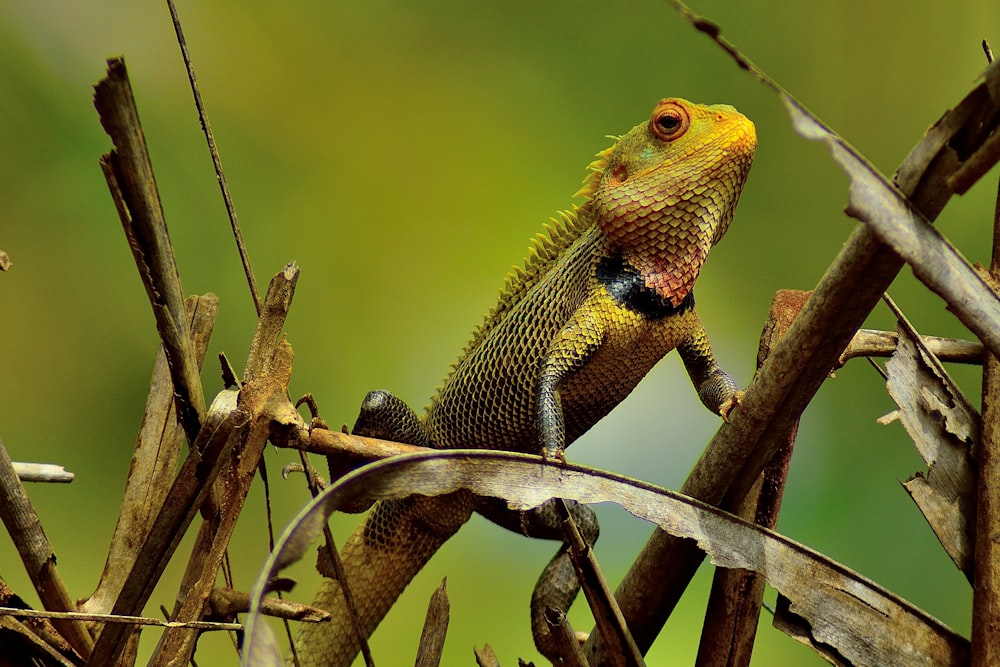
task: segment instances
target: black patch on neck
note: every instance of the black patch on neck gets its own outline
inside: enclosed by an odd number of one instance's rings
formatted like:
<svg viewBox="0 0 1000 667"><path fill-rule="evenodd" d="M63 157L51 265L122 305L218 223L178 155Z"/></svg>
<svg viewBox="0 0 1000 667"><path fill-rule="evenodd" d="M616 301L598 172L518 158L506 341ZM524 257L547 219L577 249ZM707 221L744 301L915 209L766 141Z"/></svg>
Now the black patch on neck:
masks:
<svg viewBox="0 0 1000 667"><path fill-rule="evenodd" d="M621 254L601 258L596 269L596 277L605 288L613 301L621 306L639 314L645 319L656 320L688 311L695 306L693 290L686 295L680 305L676 306L647 286L639 271L624 259Z"/></svg>

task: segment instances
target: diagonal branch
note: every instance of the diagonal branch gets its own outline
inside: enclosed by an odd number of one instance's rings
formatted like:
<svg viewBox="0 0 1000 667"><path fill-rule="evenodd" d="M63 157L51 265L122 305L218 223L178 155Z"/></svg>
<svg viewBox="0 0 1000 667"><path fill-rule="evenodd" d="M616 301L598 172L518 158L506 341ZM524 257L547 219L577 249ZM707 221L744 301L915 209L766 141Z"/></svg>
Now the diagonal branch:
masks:
<svg viewBox="0 0 1000 667"><path fill-rule="evenodd" d="M148 395L117 522L100 582L92 595L81 603L81 610L93 613L109 613L119 593L124 580L170 488L180 455L184 434L177 418L173 391L165 357L161 349L157 355ZM213 294L188 299L197 360L201 364L207 349L218 308L218 300Z"/></svg>
<svg viewBox="0 0 1000 667"><path fill-rule="evenodd" d="M223 458L219 475L214 482L217 497L225 499L218 509L218 513L207 516L200 528L183 576L171 620L187 622L200 620L215 585L215 579L256 472L270 431L272 411L266 409L277 403L287 404L287 387L291 371L292 349L280 336L289 310L299 272L297 266L292 262L272 279L266 295L245 371L245 381L239 392L239 409L252 417L249 430ZM197 631L179 627L165 630L149 665L153 666L171 664L181 656L186 660L194 651Z"/></svg>
<svg viewBox="0 0 1000 667"><path fill-rule="evenodd" d="M101 164L138 269L150 301L173 381L179 416L189 442L195 442L204 412L204 399L199 369L191 342L182 289L144 136L124 61L120 58L108 60L107 76L95 86L94 102L105 130L116 148L101 158Z"/></svg>
<svg viewBox="0 0 1000 667"><path fill-rule="evenodd" d="M745 570L716 568L695 667L736 667L750 664L766 580L760 574ZM741 517L771 529L775 529L793 448L796 428L792 428L786 443L769 463L749 494L734 513ZM808 292L781 290L774 297L760 343L758 354L758 364L762 363L773 347L784 335L809 296Z"/></svg>

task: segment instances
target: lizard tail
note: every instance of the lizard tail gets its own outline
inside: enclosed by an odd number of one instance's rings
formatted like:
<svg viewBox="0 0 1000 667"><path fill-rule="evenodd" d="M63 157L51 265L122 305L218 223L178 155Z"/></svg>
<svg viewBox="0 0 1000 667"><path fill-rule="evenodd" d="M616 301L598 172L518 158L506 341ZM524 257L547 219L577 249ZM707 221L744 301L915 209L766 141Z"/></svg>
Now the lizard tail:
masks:
<svg viewBox="0 0 1000 667"><path fill-rule="evenodd" d="M365 523L353 532L340 551L346 579L354 598L362 630L367 638L372 633L409 583L432 556L470 517L472 497L460 492L440 497L415 497L394 501L383 501L377 504ZM324 578L312 604L331 612L331 622L301 624L294 639L299 663L302 667L349 667L360 651L360 646L340 584L336 579ZM286 659L286 665L295 665L290 654Z"/></svg>

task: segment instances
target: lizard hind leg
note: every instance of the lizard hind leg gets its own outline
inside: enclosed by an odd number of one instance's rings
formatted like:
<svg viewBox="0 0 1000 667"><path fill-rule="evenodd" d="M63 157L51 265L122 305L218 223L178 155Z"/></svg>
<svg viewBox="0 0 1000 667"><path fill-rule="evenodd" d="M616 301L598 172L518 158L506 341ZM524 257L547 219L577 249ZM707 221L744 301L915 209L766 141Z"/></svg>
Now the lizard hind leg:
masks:
<svg viewBox="0 0 1000 667"><path fill-rule="evenodd" d="M566 613L579 593L580 585L576 572L569 555L568 546L564 543L542 572L534 588L531 599L531 624L534 641L538 650L555 664L562 664L560 648L550 632L545 612L550 608ZM495 523L514 532L536 538L564 541L564 529L553 499L534 509L525 511L511 510L501 498L479 498L477 504L476 511ZM599 524L595 513L589 506L567 500L566 504L573 519L588 545L593 546L599 535Z"/></svg>
<svg viewBox="0 0 1000 667"><path fill-rule="evenodd" d="M359 414L351 431L354 435L398 442L419 446L429 447L430 441L426 429L419 417L404 401L390 392L383 390L374 390L367 393L361 404ZM327 461L331 483L364 463L357 460L341 457L328 456ZM364 512L372 506L373 500L359 499L344 506L340 510L349 513L357 513Z"/></svg>
<svg viewBox="0 0 1000 667"><path fill-rule="evenodd" d="M428 434L418 415L401 399L389 391L381 390L373 390L368 393L362 403L359 414L353 429L355 435L384 439L419 446L430 447L430 440Z"/></svg>

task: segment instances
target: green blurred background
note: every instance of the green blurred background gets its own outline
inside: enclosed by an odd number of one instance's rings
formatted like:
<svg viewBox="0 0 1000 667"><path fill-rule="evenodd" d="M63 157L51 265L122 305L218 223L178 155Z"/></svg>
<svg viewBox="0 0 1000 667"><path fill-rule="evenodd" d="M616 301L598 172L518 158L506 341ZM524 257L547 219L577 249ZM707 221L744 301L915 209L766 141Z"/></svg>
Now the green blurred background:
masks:
<svg viewBox="0 0 1000 667"><path fill-rule="evenodd" d="M774 290L812 287L855 224L843 215L846 181L821 147L796 138L778 101L659 0L530 2L376 1L366 2L183 2L179 10L260 283L294 258L303 270L287 332L298 356L291 393L313 392L331 424L350 423L367 389L388 387L417 407L424 404L542 221L568 204L592 155L617 134L644 120L660 96L733 104L756 122L761 145L734 226L708 262L698 287L699 307L721 361L743 385L751 378L758 339ZM159 2L65 2L10 0L0 4L0 241L16 265L0 278L0 434L14 459L62 463L78 475L71 486L36 485L29 488L71 591L83 598L95 587L114 523L157 342L152 318L96 160L109 146L91 104L91 87L103 74L105 57L123 54L130 69L186 291L218 293L222 304L205 376L207 396L220 387L213 354L223 350L239 365L255 321L165 7ZM1000 46L1000 5L994 0L947 3L889 1L737 3L704 0L694 8L889 174L930 124L966 93L986 64L978 42L986 36ZM893 408L875 371L859 360L825 384L803 420L779 529L864 573L967 634L971 593L898 484L923 467L900 426L878 427L874 420ZM379 665L409 664L430 590L447 574L453 607L446 664L472 664L471 644L492 643L505 666L533 654L526 611L533 580L555 547L514 537L476 518L419 576L373 640ZM570 458L677 488L718 422L702 408L673 355L656 369L625 404L572 448ZM946 209L938 225L972 261L988 261L996 174ZM649 657L651 666L692 663L711 569L705 567ZM650 529L613 508L600 508L604 532L596 553L616 583ZM230 553L239 585L248 589L267 551L260 485L253 491ZM925 334L968 335L905 269L891 292ZM771 628L765 613L755 656L756 665L822 664L812 653ZM276 471L295 456L271 449L275 523L285 523L307 499L300 479L281 482ZM0 576L37 605L9 539L1 537ZM228 637L203 637L199 664L236 664ZM180 569L173 565L147 611L173 604ZM978 405L977 372L958 368L956 375ZM316 578L304 564L297 596L308 599ZM571 616L580 630L591 626L584 604ZM144 632L143 655L148 655L159 631ZM892 327L888 314L880 310L869 325ZM340 536L358 519L336 520Z"/></svg>

